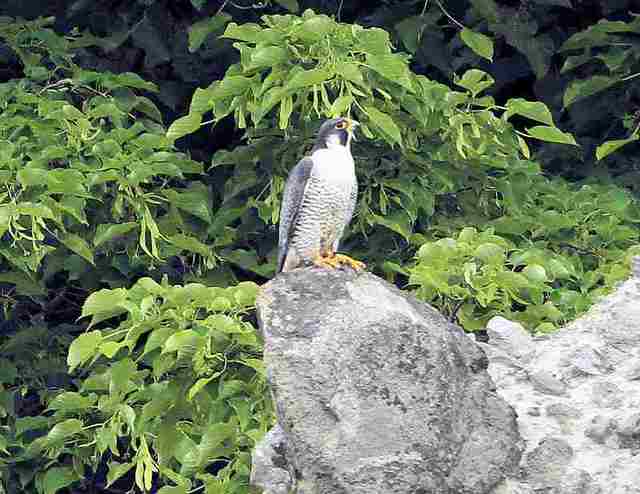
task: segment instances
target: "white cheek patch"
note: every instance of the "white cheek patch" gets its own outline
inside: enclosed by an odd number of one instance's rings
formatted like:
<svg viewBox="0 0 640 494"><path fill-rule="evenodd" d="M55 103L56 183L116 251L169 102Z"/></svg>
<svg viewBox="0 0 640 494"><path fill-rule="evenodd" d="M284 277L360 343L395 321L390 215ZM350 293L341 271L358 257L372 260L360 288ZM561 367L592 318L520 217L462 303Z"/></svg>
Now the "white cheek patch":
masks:
<svg viewBox="0 0 640 494"><path fill-rule="evenodd" d="M326 143L327 147L341 146L342 145L340 139L340 137L336 134L330 134L326 140Z"/></svg>

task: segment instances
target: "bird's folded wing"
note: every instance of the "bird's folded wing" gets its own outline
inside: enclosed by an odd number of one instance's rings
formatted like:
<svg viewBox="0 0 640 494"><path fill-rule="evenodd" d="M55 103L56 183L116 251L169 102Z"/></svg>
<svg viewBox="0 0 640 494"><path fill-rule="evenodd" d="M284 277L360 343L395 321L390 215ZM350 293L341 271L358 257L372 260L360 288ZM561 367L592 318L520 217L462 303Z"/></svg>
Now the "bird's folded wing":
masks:
<svg viewBox="0 0 640 494"><path fill-rule="evenodd" d="M298 215L302 204L305 190L313 165L313 160L309 157L305 157L297 163L297 165L290 172L286 183L281 207L280 216L277 272L281 271L285 260L291 235L293 234Z"/></svg>

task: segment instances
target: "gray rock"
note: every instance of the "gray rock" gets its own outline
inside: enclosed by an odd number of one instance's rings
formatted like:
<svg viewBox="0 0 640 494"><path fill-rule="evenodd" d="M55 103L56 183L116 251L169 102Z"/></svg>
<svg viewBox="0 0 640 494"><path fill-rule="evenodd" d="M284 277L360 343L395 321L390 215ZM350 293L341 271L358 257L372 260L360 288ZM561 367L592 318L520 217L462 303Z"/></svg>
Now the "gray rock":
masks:
<svg viewBox="0 0 640 494"><path fill-rule="evenodd" d="M438 312L371 274L309 269L286 272L264 286L257 303L260 326L265 340L265 360L279 422L286 438L285 455L298 493L329 494L485 494L515 469L521 455L515 413L494 391L495 387L486 371L487 357L459 328L450 324ZM253 472L252 479L266 478L269 474ZM269 468L267 461L254 465L254 469Z"/></svg>
<svg viewBox="0 0 640 494"><path fill-rule="evenodd" d="M591 421L591 425L585 430L585 435L597 443L604 444L610 436L611 437L616 429L616 421L598 414L597 416L593 417Z"/></svg>
<svg viewBox="0 0 640 494"><path fill-rule="evenodd" d="M631 265L632 269L632 276L637 279L640 279L640 256L637 256L632 259Z"/></svg>
<svg viewBox="0 0 640 494"><path fill-rule="evenodd" d="M498 348L512 357L521 358L525 357L534 350L533 338L521 324L510 321L500 316L496 316L489 321L486 328L489 339L489 345Z"/></svg>
<svg viewBox="0 0 640 494"><path fill-rule="evenodd" d="M541 414L540 408L536 406L532 406L534 407L530 407L527 411L527 414L531 416L536 417L540 416Z"/></svg>
<svg viewBox="0 0 640 494"><path fill-rule="evenodd" d="M627 416L620 424L618 432L618 436L620 440L621 447L637 449L640 448L640 412Z"/></svg>
<svg viewBox="0 0 640 494"><path fill-rule="evenodd" d="M597 382L593 384L592 391L592 398L594 403L603 408L616 408L620 406L622 402L622 397L620 388L611 382Z"/></svg>
<svg viewBox="0 0 640 494"><path fill-rule="evenodd" d="M640 385L640 257L634 261L634 275L592 307L588 313L557 332L534 340L534 350L505 367L504 358L494 358L495 353L487 352L490 363L488 369L495 382L498 393L508 401L517 412L519 429L526 445L519 476L510 477L498 485L492 494L640 494ZM527 380L521 378L523 372L516 369L526 367ZM544 410L545 414L531 413L532 410Z"/></svg>
<svg viewBox="0 0 640 494"><path fill-rule="evenodd" d="M276 424L265 436L253 451L252 460L252 468L250 480L251 485L261 488L265 493L276 494L289 494L293 486L293 477L291 473L288 469L289 465L286 459L287 444L284 432L280 426Z"/></svg>
<svg viewBox="0 0 640 494"><path fill-rule="evenodd" d="M546 408L546 412L548 416L558 417L565 418L570 418L574 419L582 417L582 413L579 409L570 406L563 403L550 403Z"/></svg>
<svg viewBox="0 0 640 494"><path fill-rule="evenodd" d="M596 483L594 481L591 475L587 472L583 470L575 470L577 471L569 472L562 480L561 487L556 487L554 490L559 494L602 494L603 492L602 488Z"/></svg>
<svg viewBox="0 0 640 494"><path fill-rule="evenodd" d="M566 388L565 384L550 373L544 370L538 370L528 375L534 387L538 392L548 394L556 395L560 396L565 394Z"/></svg>
<svg viewBox="0 0 640 494"><path fill-rule="evenodd" d="M605 356L596 349L586 345L578 348L571 353L569 357L570 366L572 365L576 374L596 375L596 376L605 374L611 372L612 368Z"/></svg>
<svg viewBox="0 0 640 494"><path fill-rule="evenodd" d="M564 475L574 454L572 447L564 439L553 437L546 437L531 451L527 454L524 460L523 471L528 481L537 489L556 486L560 481Z"/></svg>
<svg viewBox="0 0 640 494"><path fill-rule="evenodd" d="M640 380L640 361L634 361L629 367L625 374L626 378L630 380Z"/></svg>

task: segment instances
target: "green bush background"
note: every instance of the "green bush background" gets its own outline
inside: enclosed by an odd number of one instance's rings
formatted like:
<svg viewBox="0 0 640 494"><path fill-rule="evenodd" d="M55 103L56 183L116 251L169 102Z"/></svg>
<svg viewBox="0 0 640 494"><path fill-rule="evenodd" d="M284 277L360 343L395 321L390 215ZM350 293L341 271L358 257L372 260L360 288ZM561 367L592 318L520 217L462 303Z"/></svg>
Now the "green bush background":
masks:
<svg viewBox="0 0 640 494"><path fill-rule="evenodd" d="M259 286L275 274L277 216L286 173L310 147L322 119L348 114L363 124L353 148L360 186L358 208L342 247L376 273L434 305L468 331L482 331L488 319L498 314L523 323L532 333L550 332L582 313L627 275L631 257L639 253L639 182L640 22L629 0L576 6L566 0L514 2L483 0L355 2L276 0L250 4L229 1L41 2L8 1L0 10L0 304L0 493L112 492L247 493L252 449L274 422L253 307Z"/></svg>

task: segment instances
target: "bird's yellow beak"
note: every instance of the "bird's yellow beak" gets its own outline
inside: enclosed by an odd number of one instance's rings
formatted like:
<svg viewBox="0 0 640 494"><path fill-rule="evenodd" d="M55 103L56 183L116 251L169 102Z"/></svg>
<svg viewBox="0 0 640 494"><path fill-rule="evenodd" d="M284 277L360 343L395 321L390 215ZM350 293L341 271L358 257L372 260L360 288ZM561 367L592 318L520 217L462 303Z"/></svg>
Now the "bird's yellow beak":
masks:
<svg viewBox="0 0 640 494"><path fill-rule="evenodd" d="M347 130L354 141L356 141L355 132L356 127L360 125L361 124L357 121L352 119L346 119L347 126Z"/></svg>

